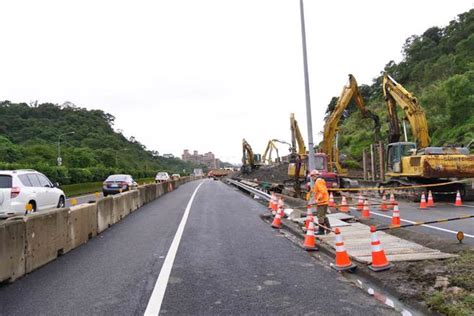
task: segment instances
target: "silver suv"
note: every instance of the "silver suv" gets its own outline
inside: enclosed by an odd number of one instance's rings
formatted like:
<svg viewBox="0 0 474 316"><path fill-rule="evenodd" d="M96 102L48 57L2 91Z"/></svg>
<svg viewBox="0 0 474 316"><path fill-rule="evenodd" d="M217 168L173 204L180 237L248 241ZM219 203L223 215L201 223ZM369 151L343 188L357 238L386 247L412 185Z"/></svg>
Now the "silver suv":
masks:
<svg viewBox="0 0 474 316"><path fill-rule="evenodd" d="M56 207L61 208L65 206L65 196L64 192L51 182L45 175L34 170L2 170L0 173L0 218L4 218L16 215L24 215L25 213L27 204L31 204L33 212Z"/></svg>

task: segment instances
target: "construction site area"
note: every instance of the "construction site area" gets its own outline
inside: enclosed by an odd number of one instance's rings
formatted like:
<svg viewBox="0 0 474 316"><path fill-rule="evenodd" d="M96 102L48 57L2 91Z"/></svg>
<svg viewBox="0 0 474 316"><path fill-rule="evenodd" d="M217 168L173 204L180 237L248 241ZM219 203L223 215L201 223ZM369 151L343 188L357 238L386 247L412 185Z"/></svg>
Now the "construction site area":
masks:
<svg viewBox="0 0 474 316"><path fill-rule="evenodd" d="M363 282L357 277L367 277L371 282L402 302L450 315L471 315L474 310L474 224L474 155L471 148L472 141L465 145L451 144L432 146L424 109L415 96L387 74L383 74L382 92L386 105L388 128L382 137L382 121L377 114L367 108L354 76L349 74L349 83L345 85L331 112L326 115L322 143L308 149L294 114L290 115L290 142L270 138L263 153L256 153L245 138L242 142L242 168L226 180L264 203L268 203L269 213L262 218L274 227L285 231L298 240L304 240L302 247L307 250L322 250L331 256L336 256L336 263L330 265L340 271L354 272L352 279L363 288ZM360 163L345 163L346 156L339 140L344 121L342 117L351 103L361 113L359 124L366 125L368 120L373 125L373 138L356 159ZM330 227L325 235L314 237L314 229L320 226L316 217L316 205L310 193L312 183L308 175L313 168L319 171L319 177L323 178L330 193L329 214ZM393 300L377 292L373 285L366 289L388 305L396 305ZM281 155L284 145L290 154Z"/></svg>

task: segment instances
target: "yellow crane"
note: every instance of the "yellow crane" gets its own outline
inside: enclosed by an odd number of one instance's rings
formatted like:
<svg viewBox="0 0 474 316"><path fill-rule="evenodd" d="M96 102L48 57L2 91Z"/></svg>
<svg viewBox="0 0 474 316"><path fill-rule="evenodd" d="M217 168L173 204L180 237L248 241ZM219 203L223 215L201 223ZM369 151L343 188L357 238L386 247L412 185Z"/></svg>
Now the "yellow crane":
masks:
<svg viewBox="0 0 474 316"><path fill-rule="evenodd" d="M249 173L253 170L259 167L259 155L254 154L252 148L248 142L244 139L242 141L242 149L243 153L242 160L242 165L241 169L243 173Z"/></svg>
<svg viewBox="0 0 474 316"><path fill-rule="evenodd" d="M290 152L290 159L288 169L288 176L291 178L304 178L306 174L306 167L304 161L308 160L307 159L307 155L305 143L300 130L296 119L293 112L290 115L291 143Z"/></svg>
<svg viewBox="0 0 474 316"><path fill-rule="evenodd" d="M354 99L356 105L365 118L370 118L374 121L375 127L375 138L377 141L380 137L380 126L379 117L366 108L364 101L360 93L356 79L352 74L349 74L349 84L344 86L340 96L334 109L327 118L324 126L322 146L322 151L328 156L328 171L337 171L338 176L346 176L348 171L340 165L339 158L339 151L335 143L336 135L338 131L340 118L346 109L352 99Z"/></svg>
<svg viewBox="0 0 474 316"><path fill-rule="evenodd" d="M387 74L384 73L382 87L389 116L389 143L387 147L387 175L390 179L387 184L402 185L438 183L452 180L465 179L474 177L474 155L469 153L469 148L449 146L445 147L430 147L430 140L428 126L424 111L414 95L408 91ZM415 142L399 142L400 134L400 128L396 108L396 104L401 107L410 125ZM440 191L450 191L454 189L459 189L463 195L472 195L472 188L462 183L447 187L440 187Z"/></svg>

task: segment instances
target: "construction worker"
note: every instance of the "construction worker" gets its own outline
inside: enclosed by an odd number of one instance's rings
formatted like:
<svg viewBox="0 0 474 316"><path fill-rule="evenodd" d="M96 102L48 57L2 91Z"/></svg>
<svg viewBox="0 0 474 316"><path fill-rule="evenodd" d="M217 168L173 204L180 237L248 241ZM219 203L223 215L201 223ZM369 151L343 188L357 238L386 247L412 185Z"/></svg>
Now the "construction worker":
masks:
<svg viewBox="0 0 474 316"><path fill-rule="evenodd" d="M329 200L329 195L326 184L325 180L321 176L318 170L312 170L310 173L311 180L314 182L314 187L313 185L312 191L317 207L318 227L319 227L317 235L323 235L326 233L330 233L330 230L325 231L327 230L323 227L330 229L330 225L327 215ZM324 227L320 226L323 225Z"/></svg>

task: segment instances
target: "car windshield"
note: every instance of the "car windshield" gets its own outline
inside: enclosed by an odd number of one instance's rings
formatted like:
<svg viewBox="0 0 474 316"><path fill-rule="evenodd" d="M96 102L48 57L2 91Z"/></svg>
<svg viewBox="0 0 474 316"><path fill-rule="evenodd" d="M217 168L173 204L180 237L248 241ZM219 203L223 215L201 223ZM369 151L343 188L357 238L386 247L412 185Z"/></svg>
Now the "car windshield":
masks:
<svg viewBox="0 0 474 316"><path fill-rule="evenodd" d="M165 172L162 172L158 173L158 176L167 176L167 173Z"/></svg>
<svg viewBox="0 0 474 316"><path fill-rule="evenodd" d="M8 175L0 175L0 188L11 188L12 186L12 177Z"/></svg>
<svg viewBox="0 0 474 316"><path fill-rule="evenodd" d="M129 176L125 175L113 175L109 176L106 180L107 181L125 181L129 180Z"/></svg>

